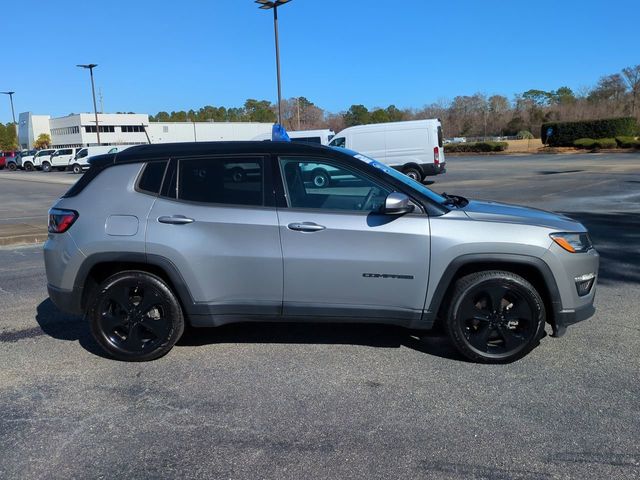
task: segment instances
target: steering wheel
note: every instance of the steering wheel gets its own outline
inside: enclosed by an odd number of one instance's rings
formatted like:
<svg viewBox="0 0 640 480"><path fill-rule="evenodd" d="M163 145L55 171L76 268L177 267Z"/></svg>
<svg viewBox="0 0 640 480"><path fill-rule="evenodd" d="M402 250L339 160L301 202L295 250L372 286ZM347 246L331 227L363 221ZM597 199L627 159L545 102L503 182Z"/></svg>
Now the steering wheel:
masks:
<svg viewBox="0 0 640 480"><path fill-rule="evenodd" d="M378 190L376 187L372 187L366 197L362 205L362 211L371 210L371 206L368 204L372 203L372 201L375 195L377 194Z"/></svg>

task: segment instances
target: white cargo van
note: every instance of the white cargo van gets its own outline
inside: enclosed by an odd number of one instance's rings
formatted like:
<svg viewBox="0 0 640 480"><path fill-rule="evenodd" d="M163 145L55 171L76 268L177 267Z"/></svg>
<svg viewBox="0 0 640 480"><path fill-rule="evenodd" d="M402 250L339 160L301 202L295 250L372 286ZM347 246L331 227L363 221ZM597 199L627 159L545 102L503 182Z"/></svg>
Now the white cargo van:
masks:
<svg viewBox="0 0 640 480"><path fill-rule="evenodd" d="M439 119L421 120L363 125L346 128L337 134L328 145L354 150L395 168L410 177L421 182L425 176L445 173L446 165L444 156L442 126Z"/></svg>
<svg viewBox="0 0 640 480"><path fill-rule="evenodd" d="M286 131L292 142L302 142L325 145L328 145L331 140L335 136L335 132L329 129L321 129L317 130L295 131ZM255 136L252 140L257 141L262 141L271 140L272 136L271 132Z"/></svg>
<svg viewBox="0 0 640 480"><path fill-rule="evenodd" d="M130 147L132 145L119 145L117 146L96 146L86 147L79 149L74 158L71 159L68 164L70 169L77 174L82 173L84 169L89 169L89 164L88 160L92 157L98 155L110 153L116 153Z"/></svg>

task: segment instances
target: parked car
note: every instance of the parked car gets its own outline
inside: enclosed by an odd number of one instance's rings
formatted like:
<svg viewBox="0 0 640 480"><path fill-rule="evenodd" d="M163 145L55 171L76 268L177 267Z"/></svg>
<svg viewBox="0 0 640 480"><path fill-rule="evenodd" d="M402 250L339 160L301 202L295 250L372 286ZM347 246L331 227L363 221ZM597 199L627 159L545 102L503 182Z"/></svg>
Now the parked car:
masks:
<svg viewBox="0 0 640 480"><path fill-rule="evenodd" d="M13 151L0 151L0 170L5 168L7 165L7 159L10 158L14 158L17 152Z"/></svg>
<svg viewBox="0 0 640 480"><path fill-rule="evenodd" d="M15 170L16 158L19 154L19 152L11 151L0 152L0 169L6 168L10 170Z"/></svg>
<svg viewBox="0 0 640 480"><path fill-rule="evenodd" d="M35 154L36 150L21 150L10 162L9 160L6 167L13 171L19 169L23 169L24 159L29 159Z"/></svg>
<svg viewBox="0 0 640 480"><path fill-rule="evenodd" d="M456 348L469 359L484 362L507 362L521 357L537 345L548 321L556 337L563 334L567 326L592 316L599 258L583 225L565 216L527 208L436 193L385 164L349 150L284 142L204 142L145 145L93 158L90 170L49 210L49 235L44 251L49 296L62 311L86 315L97 343L114 358L135 361L151 360L167 353L182 335L186 322L197 328L234 322L282 320L372 322L400 325L415 330L427 330L442 324ZM330 189L318 190L302 180L302 170L310 163L340 170L345 178ZM225 174L228 164L253 164L256 175L239 184Z"/></svg>
<svg viewBox="0 0 640 480"><path fill-rule="evenodd" d="M69 167L74 173L79 174L89 167L89 160L91 157L108 153L114 153L125 150L131 146L127 145L121 145L119 146L94 146L81 148L77 149L75 156L69 161Z"/></svg>
<svg viewBox="0 0 640 480"><path fill-rule="evenodd" d="M21 153L21 168L27 171L31 171L35 170L35 156L38 150L26 150Z"/></svg>
<svg viewBox="0 0 640 480"><path fill-rule="evenodd" d="M393 167L415 180L422 181L425 176L446 173L446 164L444 156L442 127L439 119L423 120L362 125L347 128L338 133L330 142L330 146L334 146L356 150L383 163Z"/></svg>
<svg viewBox="0 0 640 480"><path fill-rule="evenodd" d="M36 152L33 158L33 163L32 168L27 168L27 163L23 161L25 170L41 169L45 171L50 171L51 167L51 156L55 151L55 149L44 149Z"/></svg>
<svg viewBox="0 0 640 480"><path fill-rule="evenodd" d="M51 155L50 160L42 163L42 169L47 172L53 169L61 171L68 170L71 160L73 160L80 148L61 148L55 150Z"/></svg>

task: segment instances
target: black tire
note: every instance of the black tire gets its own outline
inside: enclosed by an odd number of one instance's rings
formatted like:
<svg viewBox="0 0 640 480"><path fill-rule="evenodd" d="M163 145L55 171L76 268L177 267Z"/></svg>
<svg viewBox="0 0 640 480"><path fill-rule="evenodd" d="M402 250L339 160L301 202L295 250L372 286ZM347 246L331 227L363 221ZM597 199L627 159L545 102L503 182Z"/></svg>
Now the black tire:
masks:
<svg viewBox="0 0 640 480"><path fill-rule="evenodd" d="M331 182L331 178L327 171L318 167L317 169L313 170L312 175L312 182L315 188L327 188Z"/></svg>
<svg viewBox="0 0 640 480"><path fill-rule="evenodd" d="M80 165L76 163L72 166L72 170L74 174L81 174L83 170L81 165Z"/></svg>
<svg viewBox="0 0 640 480"><path fill-rule="evenodd" d="M424 177L421 171L418 169L410 166L408 167L403 168L403 173L410 178L419 182L423 182L422 181Z"/></svg>
<svg viewBox="0 0 640 480"><path fill-rule="evenodd" d="M45 161L46 162L43 162L41 167L43 172L50 172L52 168L50 163Z"/></svg>
<svg viewBox="0 0 640 480"><path fill-rule="evenodd" d="M182 335L184 330L184 318L181 306L176 296L163 280L154 275L139 271L124 271L108 278L98 287L90 303L88 315L93 336L97 342L110 356L122 361L147 361L156 359L169 352Z"/></svg>
<svg viewBox="0 0 640 480"><path fill-rule="evenodd" d="M246 179L246 173L244 169L240 167L234 167L230 172L231 178L234 183L241 183L245 181Z"/></svg>
<svg viewBox="0 0 640 480"><path fill-rule="evenodd" d="M10 162L7 166L7 168L11 171L13 171L17 170L17 166L15 162Z"/></svg>
<svg viewBox="0 0 640 480"><path fill-rule="evenodd" d="M33 163L29 162L25 162L25 163L23 166L24 170L30 172L35 170Z"/></svg>
<svg viewBox="0 0 640 480"><path fill-rule="evenodd" d="M456 282L445 321L445 327L449 337L460 353L471 360L484 363L508 363L523 357L536 347L544 333L546 314L543 300L533 285L523 278L513 273L504 271L484 271L471 274L461 278Z"/></svg>

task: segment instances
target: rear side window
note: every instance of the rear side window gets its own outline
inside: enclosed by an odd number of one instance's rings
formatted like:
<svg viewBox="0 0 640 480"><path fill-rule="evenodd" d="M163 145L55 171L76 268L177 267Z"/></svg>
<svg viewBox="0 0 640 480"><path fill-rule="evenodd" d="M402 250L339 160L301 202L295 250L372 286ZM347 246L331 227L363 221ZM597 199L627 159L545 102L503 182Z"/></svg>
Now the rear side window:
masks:
<svg viewBox="0 0 640 480"><path fill-rule="evenodd" d="M159 194L167 164L167 161L162 161L160 162L153 162L146 164L146 165L138 183L138 189L141 191L154 194Z"/></svg>
<svg viewBox="0 0 640 480"><path fill-rule="evenodd" d="M264 188L263 159L259 157L237 157L225 158L215 157L213 158L191 159L179 160L177 169L178 199L191 202L252 206L264 206Z"/></svg>
<svg viewBox="0 0 640 480"><path fill-rule="evenodd" d="M443 136L442 127L439 125L437 128L438 142L438 146L442 148L443 146Z"/></svg>

